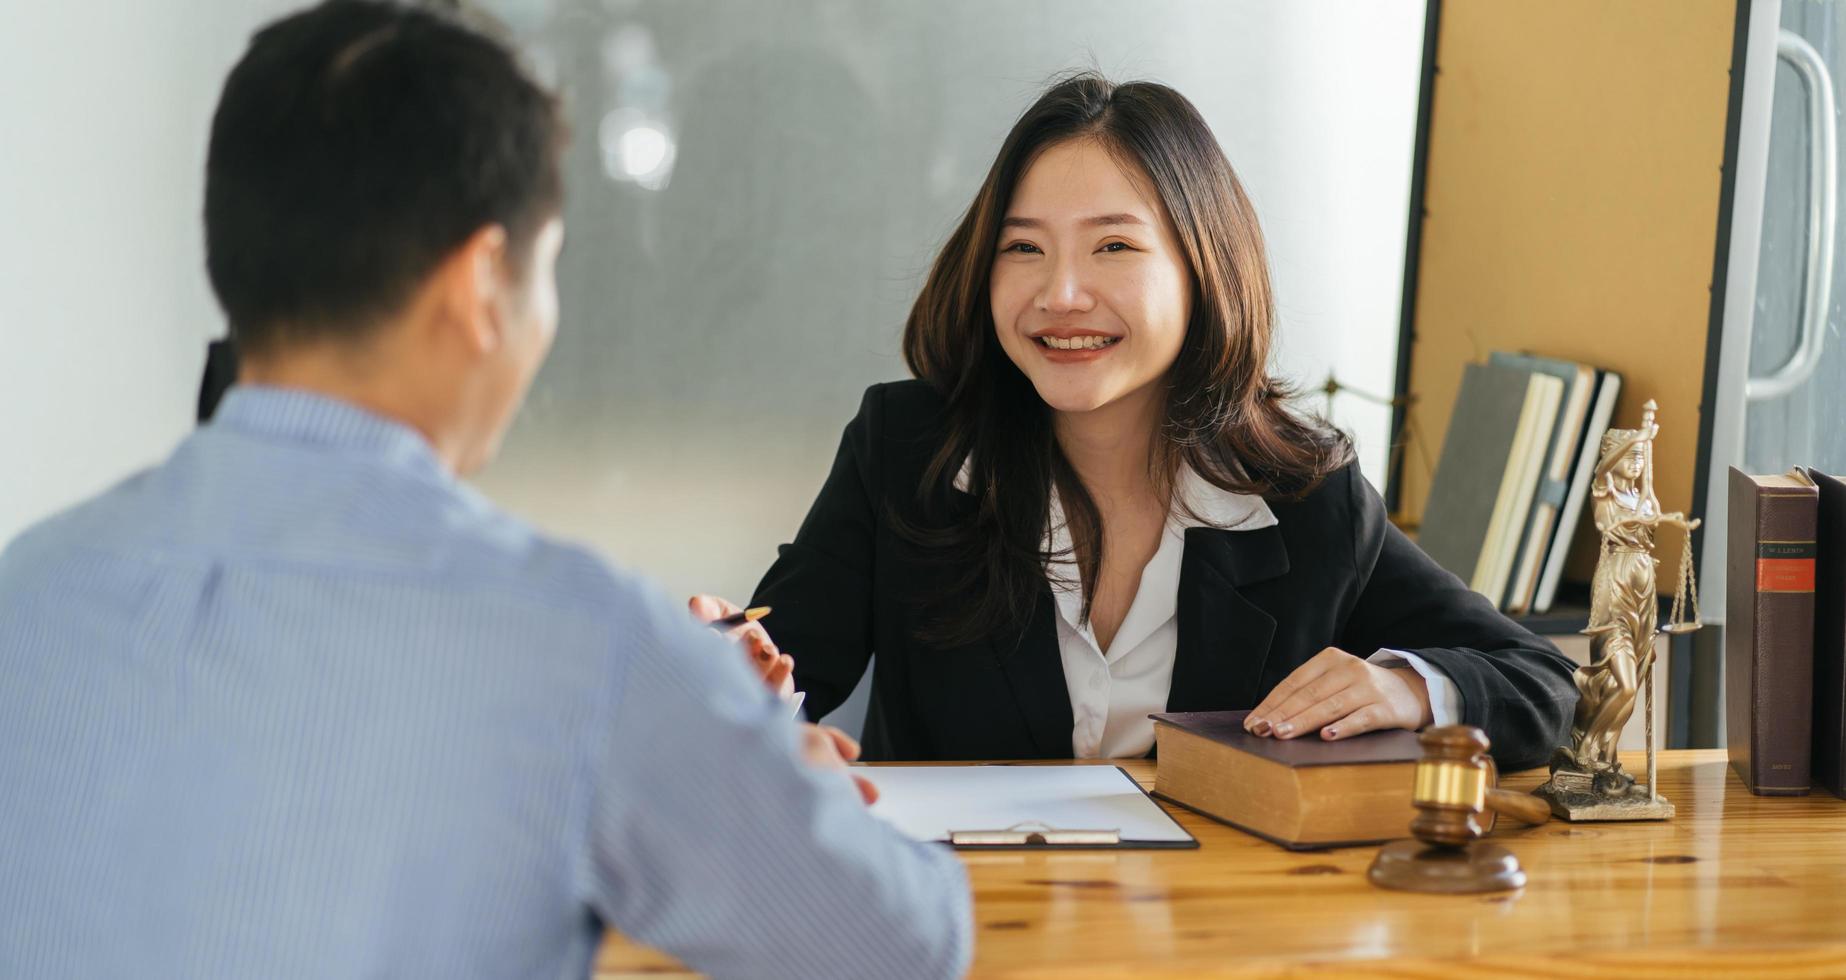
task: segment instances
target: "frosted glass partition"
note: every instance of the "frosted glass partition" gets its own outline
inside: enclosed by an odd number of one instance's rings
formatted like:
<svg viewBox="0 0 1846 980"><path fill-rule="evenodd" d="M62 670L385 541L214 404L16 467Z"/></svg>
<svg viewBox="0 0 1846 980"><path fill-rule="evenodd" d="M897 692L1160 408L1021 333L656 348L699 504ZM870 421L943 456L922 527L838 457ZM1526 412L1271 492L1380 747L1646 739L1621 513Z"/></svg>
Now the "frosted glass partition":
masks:
<svg viewBox="0 0 1846 980"><path fill-rule="evenodd" d="M1780 473L1795 465L1813 466L1831 473L1846 473L1846 428L1838 424L1846 414L1846 340L1841 337L1841 321L1846 318L1846 258L1837 221L1829 228L1810 188L1810 156L1816 136L1809 127L1810 102L1818 96L1808 91L1791 58L1777 63L1754 311L1748 366L1752 377L1773 376L1798 355L1801 320L1815 313L1815 363L1805 380L1788 391L1752 401L1747 410L1743 466L1751 473ZM1781 15L1782 29L1805 42L1824 67L1816 72L1815 83L1830 87L1836 105L1846 94L1840 90L1840 76L1846 72L1846 19L1837 3L1812 0L1784 0ZM1818 222L1820 235L1832 240L1831 288L1813 298L1826 303L1824 310L1808 311L1808 282L1812 227ZM1837 192L1841 183L1836 146L1835 169L1826 176Z"/></svg>
<svg viewBox="0 0 1846 980"><path fill-rule="evenodd" d="M1266 227L1280 304L1282 369L1312 387L1332 372L1349 385L1387 395L1392 385L1424 10L1421 0L1326 2L1105 3L1101 2L926 3L813 0L726 3L505 0L488 4L529 46L536 64L566 91L575 138L569 157L568 243L561 270L563 322L556 349L498 463L479 480L490 494L548 527L585 539L679 593L711 589L743 600L805 512L867 384L907 376L897 351L901 323L934 251L967 204L1009 125L1054 71L1094 66L1119 79L1152 78L1177 86L1200 106L1247 185ZM1355 434L1373 482L1383 482L1389 410L1342 398L1332 416Z"/></svg>

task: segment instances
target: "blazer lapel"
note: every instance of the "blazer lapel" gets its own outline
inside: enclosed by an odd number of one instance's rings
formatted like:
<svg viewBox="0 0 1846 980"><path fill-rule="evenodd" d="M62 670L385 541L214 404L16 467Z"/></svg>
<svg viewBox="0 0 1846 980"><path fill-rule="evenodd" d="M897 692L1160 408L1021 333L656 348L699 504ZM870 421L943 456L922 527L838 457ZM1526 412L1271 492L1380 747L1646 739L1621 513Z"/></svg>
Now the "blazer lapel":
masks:
<svg viewBox="0 0 1846 980"><path fill-rule="evenodd" d="M1229 531L1203 527L1187 529L1177 599L1177 649L1167 709L1172 712L1245 709L1255 706L1276 625L1273 618L1243 597L1239 587L1281 576L1289 570L1287 550L1278 527L1272 526L1246 531Z"/></svg>
<svg viewBox="0 0 1846 980"><path fill-rule="evenodd" d="M1058 644L1054 601L1047 586L1037 597L1025 626L1019 633L995 637L996 655L1021 711L1040 758L1069 758L1072 754L1073 717Z"/></svg>

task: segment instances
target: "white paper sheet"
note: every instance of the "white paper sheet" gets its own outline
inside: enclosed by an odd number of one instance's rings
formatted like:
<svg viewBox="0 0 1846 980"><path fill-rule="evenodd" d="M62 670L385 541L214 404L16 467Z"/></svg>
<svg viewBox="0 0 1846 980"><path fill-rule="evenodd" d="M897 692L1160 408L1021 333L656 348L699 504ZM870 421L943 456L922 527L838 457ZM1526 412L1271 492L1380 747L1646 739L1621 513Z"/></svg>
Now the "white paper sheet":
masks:
<svg viewBox="0 0 1846 980"><path fill-rule="evenodd" d="M947 841L950 831L1003 830L1025 822L1037 822L1065 830L1119 830L1122 842L1183 843L1193 839L1120 769L1110 765L995 766L967 765L866 767L860 773L877 785L881 797L871 810L912 838L925 841Z"/></svg>

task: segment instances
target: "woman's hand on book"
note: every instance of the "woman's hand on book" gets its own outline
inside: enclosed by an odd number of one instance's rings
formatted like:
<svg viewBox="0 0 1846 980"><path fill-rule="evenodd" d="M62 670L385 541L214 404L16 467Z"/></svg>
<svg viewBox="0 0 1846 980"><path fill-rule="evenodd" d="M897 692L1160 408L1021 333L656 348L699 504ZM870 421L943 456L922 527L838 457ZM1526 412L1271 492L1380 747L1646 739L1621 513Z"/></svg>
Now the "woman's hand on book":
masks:
<svg viewBox="0 0 1846 980"><path fill-rule="evenodd" d="M1397 728L1415 730L1434 722L1425 680L1408 664L1392 667L1376 665L1337 648L1328 647L1292 672L1245 718L1244 728L1253 734L1286 739L1317 731L1327 740L1340 739L1370 731Z"/></svg>
<svg viewBox="0 0 1846 980"><path fill-rule="evenodd" d="M725 635L737 641L743 648L751 666L774 694L786 701L794 696L793 658L781 652L760 622L749 622L727 631ZM688 601L689 610L698 621L706 623L742 612L741 608L723 598L707 595L695 595Z"/></svg>

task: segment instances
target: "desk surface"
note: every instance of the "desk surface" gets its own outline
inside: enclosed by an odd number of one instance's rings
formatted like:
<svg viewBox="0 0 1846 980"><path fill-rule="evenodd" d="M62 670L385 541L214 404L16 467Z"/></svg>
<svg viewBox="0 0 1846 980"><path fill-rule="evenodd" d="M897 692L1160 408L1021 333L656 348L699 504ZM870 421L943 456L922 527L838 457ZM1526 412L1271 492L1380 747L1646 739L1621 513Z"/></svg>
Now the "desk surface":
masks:
<svg viewBox="0 0 1846 980"><path fill-rule="evenodd" d="M1802 798L1759 798L1744 790L1719 750L1665 751L1658 760L1661 790L1679 809L1667 823L1550 824L1528 829L1503 820L1493 836L1521 858L1531 881L1519 893L1483 896L1427 896L1379 890L1364 879L1373 846L1295 854L1186 811L1168 807L1202 843L1197 851L1071 852L964 854L975 897L976 947L972 976L1063 977L1078 975L1273 975L1377 969L1398 977L1454 977L1463 958L1479 973L1557 972L1585 976L1753 975L1772 970L1814 977L1846 974L1846 802L1821 792ZM676 961L612 936L597 956L596 978L677 975ZM1506 778L1507 788L1530 789L1543 779L1539 770ZM1154 763L1134 760L1123 767L1151 786Z"/></svg>

